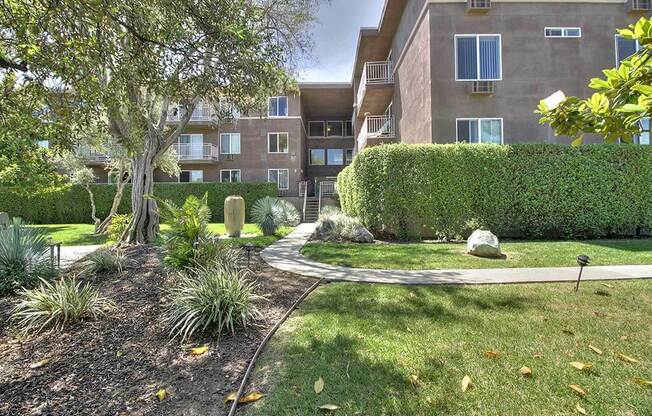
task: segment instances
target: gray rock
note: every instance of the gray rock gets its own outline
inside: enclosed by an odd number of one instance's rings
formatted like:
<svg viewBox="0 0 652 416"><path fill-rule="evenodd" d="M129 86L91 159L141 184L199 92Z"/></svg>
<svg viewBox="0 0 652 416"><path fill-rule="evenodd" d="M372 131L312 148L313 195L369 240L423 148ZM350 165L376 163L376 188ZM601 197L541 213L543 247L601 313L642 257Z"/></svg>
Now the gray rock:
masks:
<svg viewBox="0 0 652 416"><path fill-rule="evenodd" d="M4 212L0 212L0 227L7 227L11 224L10 219L8 213Z"/></svg>
<svg viewBox="0 0 652 416"><path fill-rule="evenodd" d="M467 252L472 255L480 257L493 258L497 258L502 257L499 240L494 234L486 230L475 230L467 240Z"/></svg>
<svg viewBox="0 0 652 416"><path fill-rule="evenodd" d="M373 234L368 231L365 227L360 224L356 224L351 233L351 241L358 243L373 243L374 239Z"/></svg>
<svg viewBox="0 0 652 416"><path fill-rule="evenodd" d="M333 231L335 227L335 223L332 220L326 219L320 221L318 227L316 231L317 237L319 240L328 241L330 238Z"/></svg>

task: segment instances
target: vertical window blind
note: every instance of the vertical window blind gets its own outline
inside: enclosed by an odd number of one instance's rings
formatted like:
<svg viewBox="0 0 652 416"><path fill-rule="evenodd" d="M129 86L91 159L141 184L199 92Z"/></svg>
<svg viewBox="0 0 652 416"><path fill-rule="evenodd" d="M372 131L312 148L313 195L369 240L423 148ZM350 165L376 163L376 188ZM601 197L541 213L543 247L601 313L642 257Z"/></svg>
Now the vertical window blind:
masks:
<svg viewBox="0 0 652 416"><path fill-rule="evenodd" d="M501 80L501 56L500 37L496 35L464 35L455 37L456 43L456 52L457 80L464 81L485 80L490 81Z"/></svg>

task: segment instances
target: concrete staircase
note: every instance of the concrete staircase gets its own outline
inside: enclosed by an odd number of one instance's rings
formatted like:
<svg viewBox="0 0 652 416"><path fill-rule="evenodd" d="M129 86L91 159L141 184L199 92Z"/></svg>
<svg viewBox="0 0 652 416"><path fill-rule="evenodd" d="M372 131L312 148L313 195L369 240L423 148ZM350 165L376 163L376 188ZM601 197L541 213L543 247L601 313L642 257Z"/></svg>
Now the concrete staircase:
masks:
<svg viewBox="0 0 652 416"><path fill-rule="evenodd" d="M317 222L319 215L319 199L316 197L308 197L306 203L305 215L303 221L304 223Z"/></svg>

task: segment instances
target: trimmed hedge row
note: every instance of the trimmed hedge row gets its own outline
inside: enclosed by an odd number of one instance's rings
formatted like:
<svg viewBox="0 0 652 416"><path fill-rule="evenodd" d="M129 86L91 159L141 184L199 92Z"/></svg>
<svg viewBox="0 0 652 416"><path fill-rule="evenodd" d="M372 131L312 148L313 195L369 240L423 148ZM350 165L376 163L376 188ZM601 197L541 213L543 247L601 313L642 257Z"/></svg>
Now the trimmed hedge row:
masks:
<svg viewBox="0 0 652 416"><path fill-rule="evenodd" d="M0 191L0 212L5 211L11 216L19 216L31 223L44 224L77 223L91 223L89 196L83 187L75 185L60 193L41 195L26 198ZM225 198L231 195L241 195L245 200L248 211L255 201L266 196L276 197L277 193L276 184L265 183L157 183L154 187L154 195L158 198L172 200L181 205L188 195L203 196L207 191L208 195L208 203L212 213L212 222L223 222L223 206ZM93 191L96 202L98 217L103 218L108 214L116 191L116 186L108 184L93 185ZM118 213L131 213L131 186L127 186Z"/></svg>
<svg viewBox="0 0 652 416"><path fill-rule="evenodd" d="M374 232L401 238L417 236L464 237L475 228L486 228L503 237L593 238L614 235L631 235L641 228L652 229L652 148L648 146L614 145L588 145L575 148L569 146L549 144L531 144L504 146L459 144L451 145L399 145L375 146L362 152L337 178L342 209L348 214L357 216Z"/></svg>

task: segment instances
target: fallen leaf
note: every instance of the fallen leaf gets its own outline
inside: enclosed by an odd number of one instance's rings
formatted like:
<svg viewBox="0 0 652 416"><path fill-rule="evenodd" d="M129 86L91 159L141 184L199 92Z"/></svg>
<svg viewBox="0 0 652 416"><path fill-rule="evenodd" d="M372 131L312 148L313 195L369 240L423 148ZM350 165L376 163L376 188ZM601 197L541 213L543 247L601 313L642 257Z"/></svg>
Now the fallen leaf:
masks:
<svg viewBox="0 0 652 416"><path fill-rule="evenodd" d="M611 289L615 287L614 286L606 283L601 283L602 286L606 287Z"/></svg>
<svg viewBox="0 0 652 416"><path fill-rule="evenodd" d="M585 396L587 393L583 388L576 384L572 384L568 386L577 394L581 396Z"/></svg>
<svg viewBox="0 0 652 416"><path fill-rule="evenodd" d="M324 381L322 377L320 375L319 379L314 382L314 390L316 394L320 394L323 391L324 387Z"/></svg>
<svg viewBox="0 0 652 416"><path fill-rule="evenodd" d="M117 357L120 357L124 355L125 354L121 351L117 351L116 354Z"/></svg>
<svg viewBox="0 0 652 416"><path fill-rule="evenodd" d="M604 317L607 315L603 313L598 311L593 311L593 315L597 317Z"/></svg>
<svg viewBox="0 0 652 416"><path fill-rule="evenodd" d="M165 389L161 388L155 394L155 396L160 400L158 401L163 401L166 397L167 393Z"/></svg>
<svg viewBox="0 0 652 416"><path fill-rule="evenodd" d="M601 355L603 354L602 350L601 350L596 347L592 345L589 345L589 348L594 352L599 355Z"/></svg>
<svg viewBox="0 0 652 416"><path fill-rule="evenodd" d="M541 353L534 353L533 356L535 358L543 358L543 354Z"/></svg>
<svg viewBox="0 0 652 416"><path fill-rule="evenodd" d="M411 385L416 386L419 384L419 380L417 375L413 374L409 376L409 381Z"/></svg>
<svg viewBox="0 0 652 416"><path fill-rule="evenodd" d="M617 352L616 351L615 355L622 360L629 363L638 363L639 361L634 358L624 354Z"/></svg>
<svg viewBox="0 0 652 416"><path fill-rule="evenodd" d="M565 334L570 335L571 335L571 336L576 334L572 331L568 329L564 329L561 331Z"/></svg>
<svg viewBox="0 0 652 416"><path fill-rule="evenodd" d="M639 384L645 386L652 386L652 381L647 380L640 377L634 377L632 380L635 382L633 383Z"/></svg>
<svg viewBox="0 0 652 416"><path fill-rule="evenodd" d="M579 362L571 362L570 365L575 368L581 371L589 371L592 369L593 365L589 363L590 364Z"/></svg>
<svg viewBox="0 0 652 416"><path fill-rule="evenodd" d="M500 352L492 351L486 351L484 354L486 358L493 358L495 359L500 358L501 354Z"/></svg>
<svg viewBox="0 0 652 416"><path fill-rule="evenodd" d="M411 298L416 298L417 296L415 292L409 292L408 296Z"/></svg>
<svg viewBox="0 0 652 416"><path fill-rule="evenodd" d="M626 341L628 338L628 336L624 335L620 337L621 340Z"/></svg>
<svg viewBox="0 0 652 416"><path fill-rule="evenodd" d="M329 411L334 411L339 409L340 407L336 405L332 404L324 404L319 407L319 409Z"/></svg>
<svg viewBox="0 0 652 416"><path fill-rule="evenodd" d="M36 369L42 367L46 365L50 362L50 359L48 357L37 362L30 364L29 367L31 369Z"/></svg>
<svg viewBox="0 0 652 416"><path fill-rule="evenodd" d="M242 397L241 397L238 402L239 404L243 404L253 402L261 399L264 395L258 392L252 392ZM225 405L226 404L234 401L237 395L237 392L236 392L228 394L224 400Z"/></svg>
<svg viewBox="0 0 652 416"><path fill-rule="evenodd" d="M468 388L472 385L472 381L470 377L471 376L465 375L463 379L461 384L462 392L466 392Z"/></svg>
<svg viewBox="0 0 652 416"><path fill-rule="evenodd" d="M525 366L520 369L520 373L525 377L527 378L531 377L532 373L532 371L529 367L525 367Z"/></svg>
<svg viewBox="0 0 652 416"><path fill-rule="evenodd" d="M587 413L585 409L581 407L579 402L578 402L575 407L576 412L582 415L587 415Z"/></svg>
<svg viewBox="0 0 652 416"><path fill-rule="evenodd" d="M191 355L196 356L200 356L204 354L209 351L209 347L208 345L204 345L204 346L192 348L191 351Z"/></svg>

